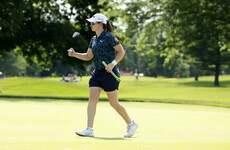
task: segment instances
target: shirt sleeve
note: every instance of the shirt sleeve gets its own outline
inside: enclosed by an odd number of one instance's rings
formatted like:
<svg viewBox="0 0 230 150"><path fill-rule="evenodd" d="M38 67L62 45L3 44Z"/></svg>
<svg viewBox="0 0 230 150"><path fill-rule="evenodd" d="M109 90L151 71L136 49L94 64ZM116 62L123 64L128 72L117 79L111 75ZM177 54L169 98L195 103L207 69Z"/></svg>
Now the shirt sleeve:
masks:
<svg viewBox="0 0 230 150"><path fill-rule="evenodd" d="M111 33L110 39L110 43L112 47L116 46L116 45L120 44L119 40L113 35Z"/></svg>
<svg viewBox="0 0 230 150"><path fill-rule="evenodd" d="M91 48L92 50L92 45L94 37L92 37L88 48Z"/></svg>

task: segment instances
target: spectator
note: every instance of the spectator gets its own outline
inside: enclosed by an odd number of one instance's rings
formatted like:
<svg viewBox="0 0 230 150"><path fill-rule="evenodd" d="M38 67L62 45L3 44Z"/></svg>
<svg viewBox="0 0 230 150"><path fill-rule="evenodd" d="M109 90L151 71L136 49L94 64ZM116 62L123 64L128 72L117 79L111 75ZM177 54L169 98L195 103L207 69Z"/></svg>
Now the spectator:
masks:
<svg viewBox="0 0 230 150"><path fill-rule="evenodd" d="M63 75L62 78L61 82L65 82L65 75Z"/></svg>

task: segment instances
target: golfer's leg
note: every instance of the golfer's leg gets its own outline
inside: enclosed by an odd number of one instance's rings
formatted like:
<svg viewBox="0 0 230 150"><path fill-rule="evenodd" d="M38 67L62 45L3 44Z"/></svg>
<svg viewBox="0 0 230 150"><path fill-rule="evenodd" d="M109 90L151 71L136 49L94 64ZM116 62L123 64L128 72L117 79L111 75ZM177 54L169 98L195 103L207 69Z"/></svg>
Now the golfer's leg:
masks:
<svg viewBox="0 0 230 150"><path fill-rule="evenodd" d="M94 128L93 127L94 119L96 112L96 107L98 100L99 102L99 97L102 90L102 88L98 87L90 87L89 98L87 110L88 120L88 127Z"/></svg>
<svg viewBox="0 0 230 150"><path fill-rule="evenodd" d="M114 90L116 91L108 92L107 93L107 94L110 104L120 115L125 121L128 125L129 124L131 123L131 120L124 107L119 103L118 98L118 90Z"/></svg>

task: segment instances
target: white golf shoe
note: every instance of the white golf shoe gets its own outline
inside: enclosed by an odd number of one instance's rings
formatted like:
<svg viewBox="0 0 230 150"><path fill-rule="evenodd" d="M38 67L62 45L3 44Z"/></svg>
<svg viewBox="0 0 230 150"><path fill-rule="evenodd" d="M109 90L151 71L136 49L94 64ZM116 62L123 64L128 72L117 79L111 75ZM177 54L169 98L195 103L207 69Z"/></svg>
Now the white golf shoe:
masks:
<svg viewBox="0 0 230 150"><path fill-rule="evenodd" d="M138 127L138 123L137 123L133 121L131 123L127 125L127 133L123 136L128 138L133 136L135 132Z"/></svg>
<svg viewBox="0 0 230 150"><path fill-rule="evenodd" d="M80 136L93 137L94 137L94 132L92 128L88 127L87 128L81 131L77 131L76 134Z"/></svg>

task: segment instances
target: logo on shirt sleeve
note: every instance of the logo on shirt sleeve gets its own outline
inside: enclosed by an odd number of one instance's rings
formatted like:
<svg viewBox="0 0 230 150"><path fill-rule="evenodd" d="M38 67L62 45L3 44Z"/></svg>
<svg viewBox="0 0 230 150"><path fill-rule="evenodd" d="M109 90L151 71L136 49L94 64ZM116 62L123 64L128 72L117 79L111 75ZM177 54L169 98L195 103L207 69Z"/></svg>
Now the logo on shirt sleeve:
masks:
<svg viewBox="0 0 230 150"><path fill-rule="evenodd" d="M114 41L117 42L118 42L118 40L115 36L114 38Z"/></svg>

